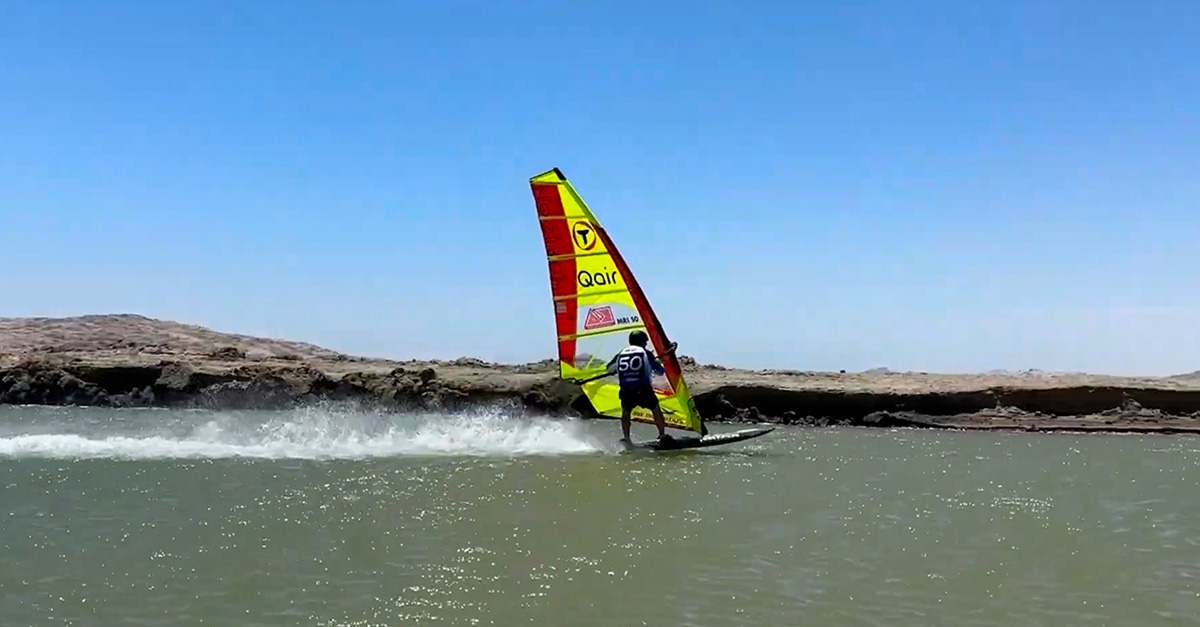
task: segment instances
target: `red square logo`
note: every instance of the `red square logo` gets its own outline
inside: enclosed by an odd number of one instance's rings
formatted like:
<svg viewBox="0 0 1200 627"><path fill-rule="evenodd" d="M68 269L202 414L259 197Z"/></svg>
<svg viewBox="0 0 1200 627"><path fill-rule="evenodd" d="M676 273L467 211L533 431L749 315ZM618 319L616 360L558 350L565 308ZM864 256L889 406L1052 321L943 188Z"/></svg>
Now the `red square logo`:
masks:
<svg viewBox="0 0 1200 627"><path fill-rule="evenodd" d="M594 308L589 309L584 322L584 330L590 330L612 326L616 325L616 322L610 306Z"/></svg>

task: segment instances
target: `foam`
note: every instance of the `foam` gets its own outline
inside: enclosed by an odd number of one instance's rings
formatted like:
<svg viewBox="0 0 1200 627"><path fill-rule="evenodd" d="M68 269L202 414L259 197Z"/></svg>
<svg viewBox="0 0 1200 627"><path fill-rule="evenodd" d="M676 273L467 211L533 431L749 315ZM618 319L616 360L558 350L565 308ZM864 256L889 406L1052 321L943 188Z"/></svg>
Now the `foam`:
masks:
<svg viewBox="0 0 1200 627"><path fill-rule="evenodd" d="M591 442L578 421L511 417L497 411L460 415L421 415L391 416L351 413L319 408L311 408L254 417L235 413L217 413L194 425L167 429L149 420L141 433L109 433L105 426L84 435L67 423L58 428L40 425L39 433L18 433L0 437L0 457L59 458L173 459L182 458L344 459L424 455L469 455L502 456L576 454L598 451L602 448Z"/></svg>

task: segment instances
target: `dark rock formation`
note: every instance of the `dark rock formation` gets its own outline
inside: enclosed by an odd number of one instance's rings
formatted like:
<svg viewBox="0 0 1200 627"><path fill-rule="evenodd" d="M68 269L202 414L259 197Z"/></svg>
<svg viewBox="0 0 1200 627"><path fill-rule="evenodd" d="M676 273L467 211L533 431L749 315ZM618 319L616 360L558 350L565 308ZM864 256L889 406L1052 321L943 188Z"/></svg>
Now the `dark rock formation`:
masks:
<svg viewBox="0 0 1200 627"><path fill-rule="evenodd" d="M307 344L225 334L198 327L131 316L89 316L72 319L0 319L0 403L57 405L278 408L321 401L350 402L397 409L455 410L478 404L508 403L536 412L596 414L578 386L558 380L555 360L519 365L494 364L468 357L446 362L406 362L350 357ZM751 371L704 365L684 357L683 365L699 411L707 420L750 423L763 422L806 426L939 427L979 429L1150 431L1184 432L1200 429L1200 374L1155 378L1125 378L1077 373L1051 374L1033 371L1013 374L939 375L883 371L852 374L779 371Z"/></svg>

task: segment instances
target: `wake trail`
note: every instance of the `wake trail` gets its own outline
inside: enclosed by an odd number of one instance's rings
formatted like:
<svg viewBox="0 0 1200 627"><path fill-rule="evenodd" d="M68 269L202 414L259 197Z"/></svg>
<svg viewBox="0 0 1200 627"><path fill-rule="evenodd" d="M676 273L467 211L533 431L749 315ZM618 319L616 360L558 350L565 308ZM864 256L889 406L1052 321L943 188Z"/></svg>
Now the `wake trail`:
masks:
<svg viewBox="0 0 1200 627"><path fill-rule="evenodd" d="M354 459L421 455L485 456L561 455L595 452L603 449L589 439L576 421L516 418L494 413L455 416L437 415L415 416L368 416L323 410L309 409L282 413L269 420L256 422L239 415L221 414L187 428L174 427L173 432L112 433L102 427L98 432L80 433L69 424L51 427L50 432L8 434L0 438L0 458L105 458L138 460L247 458L264 459Z"/></svg>

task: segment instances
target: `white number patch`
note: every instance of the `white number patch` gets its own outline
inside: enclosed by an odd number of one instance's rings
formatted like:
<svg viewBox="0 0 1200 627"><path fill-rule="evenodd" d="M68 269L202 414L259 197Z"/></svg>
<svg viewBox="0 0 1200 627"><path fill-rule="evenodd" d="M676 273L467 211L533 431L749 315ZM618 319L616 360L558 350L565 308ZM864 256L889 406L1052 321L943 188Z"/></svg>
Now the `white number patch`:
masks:
<svg viewBox="0 0 1200 627"><path fill-rule="evenodd" d="M644 368L644 359L642 355L632 354L625 355L622 355L618 360L617 365L620 372L638 371Z"/></svg>

